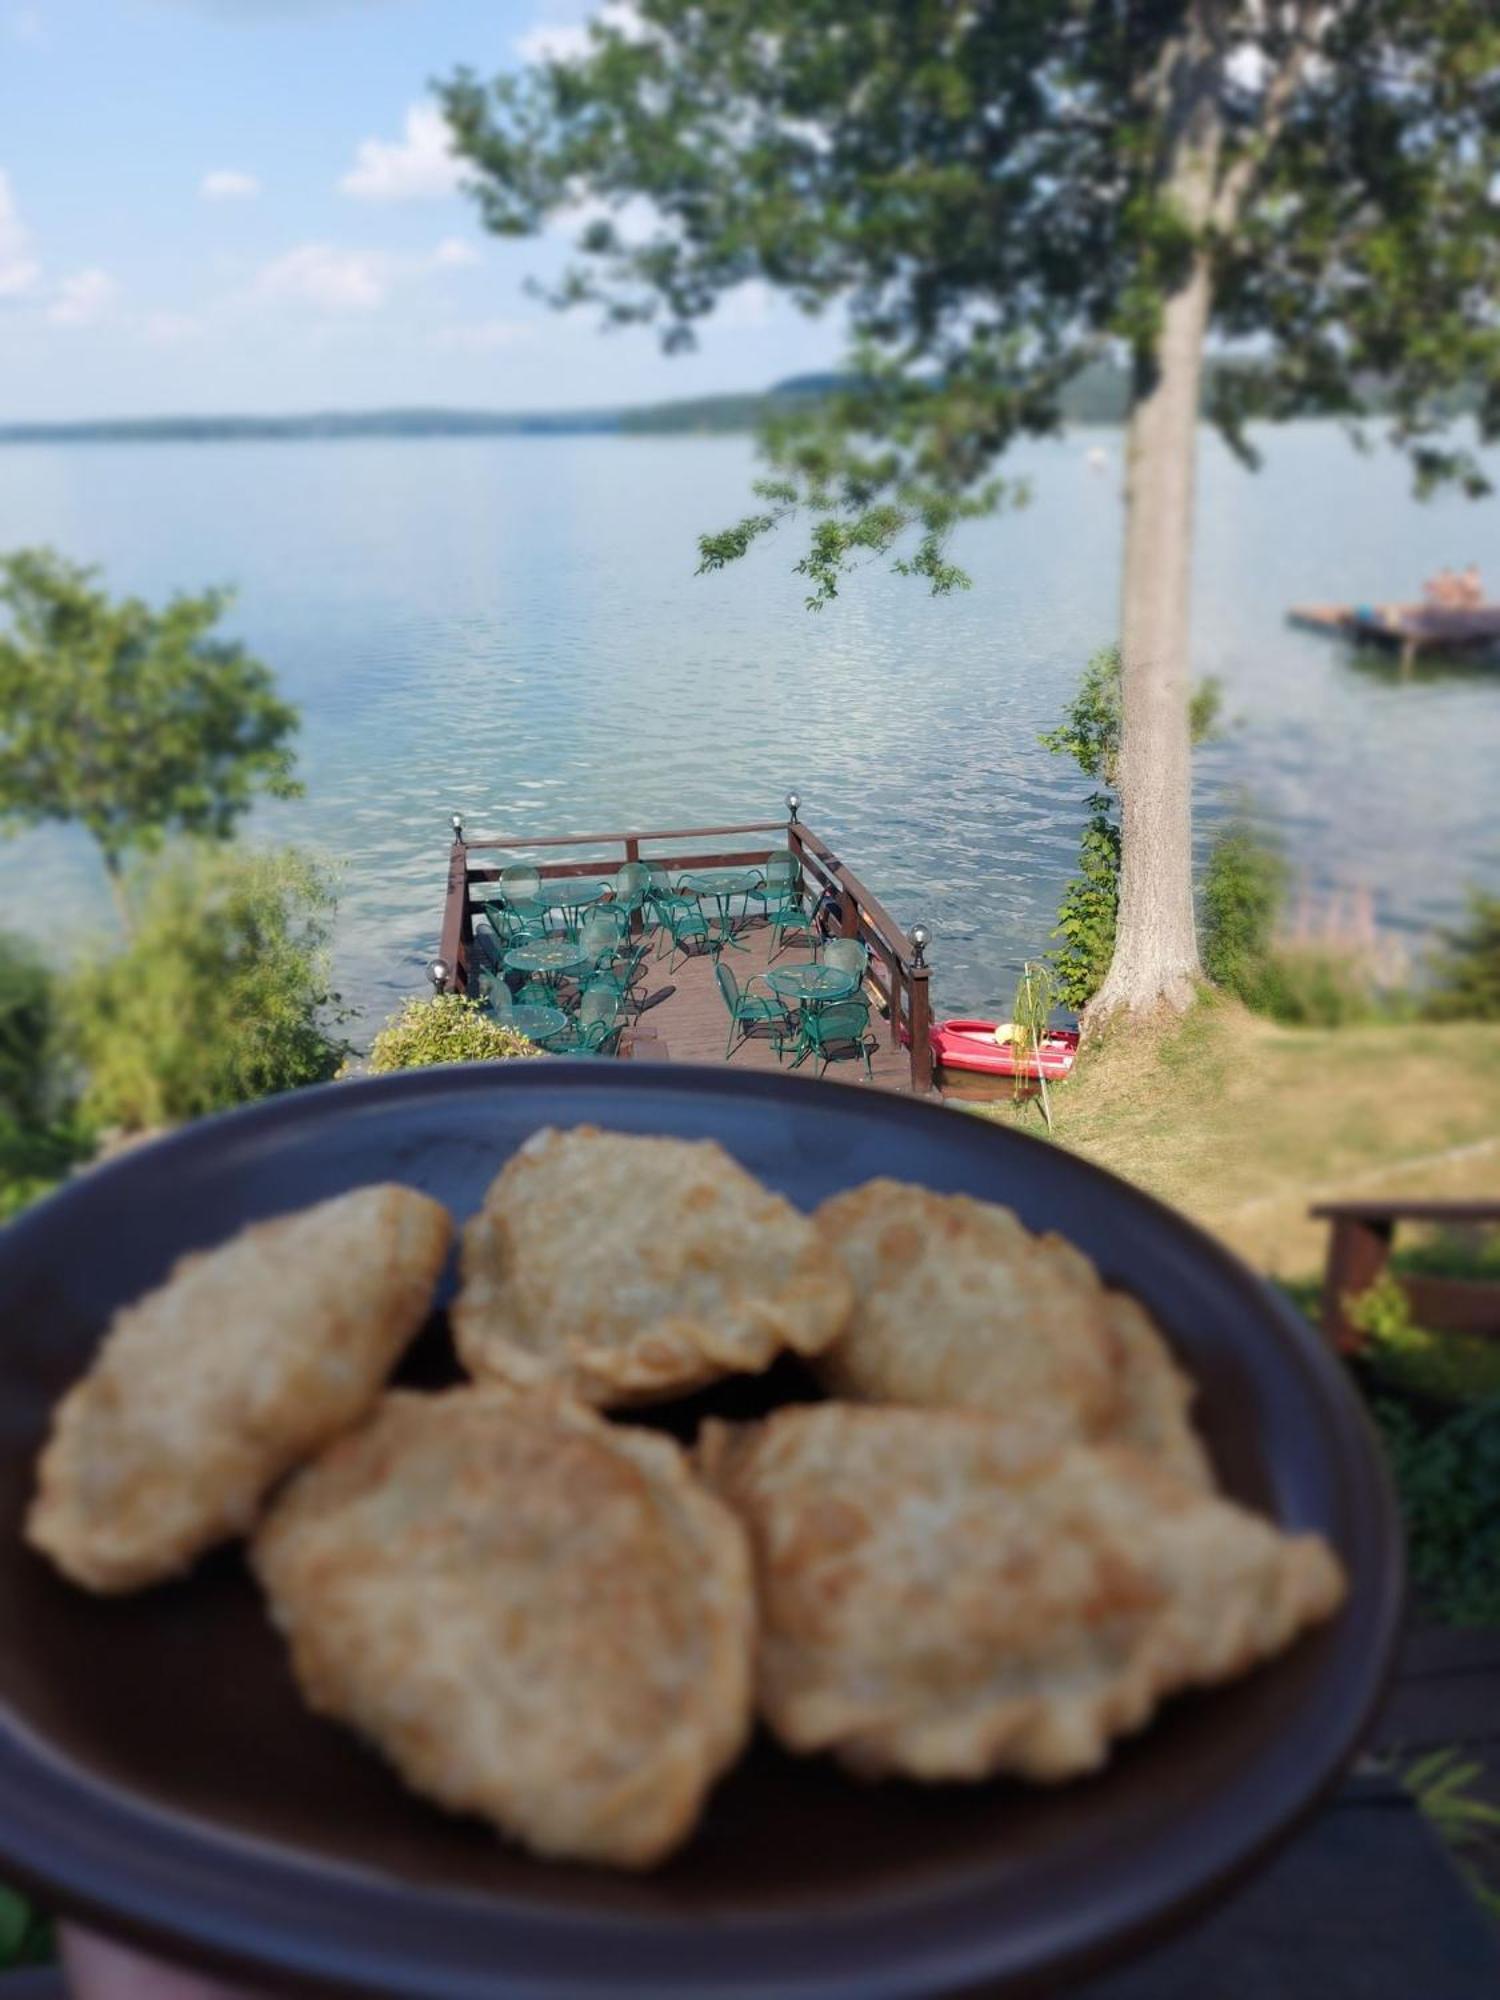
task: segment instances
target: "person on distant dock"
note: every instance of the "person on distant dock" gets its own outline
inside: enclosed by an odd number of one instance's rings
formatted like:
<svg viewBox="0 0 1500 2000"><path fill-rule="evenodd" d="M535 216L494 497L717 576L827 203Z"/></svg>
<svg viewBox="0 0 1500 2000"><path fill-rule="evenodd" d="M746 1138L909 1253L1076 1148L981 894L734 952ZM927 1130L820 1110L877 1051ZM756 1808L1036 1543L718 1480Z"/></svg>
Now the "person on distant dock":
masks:
<svg viewBox="0 0 1500 2000"><path fill-rule="evenodd" d="M1446 609L1454 608L1462 601L1463 583L1451 568L1445 566L1424 583L1424 596L1429 604Z"/></svg>
<svg viewBox="0 0 1500 2000"><path fill-rule="evenodd" d="M1470 562L1457 580L1460 594L1457 601L1463 609L1481 609L1485 602L1485 594L1478 566Z"/></svg>

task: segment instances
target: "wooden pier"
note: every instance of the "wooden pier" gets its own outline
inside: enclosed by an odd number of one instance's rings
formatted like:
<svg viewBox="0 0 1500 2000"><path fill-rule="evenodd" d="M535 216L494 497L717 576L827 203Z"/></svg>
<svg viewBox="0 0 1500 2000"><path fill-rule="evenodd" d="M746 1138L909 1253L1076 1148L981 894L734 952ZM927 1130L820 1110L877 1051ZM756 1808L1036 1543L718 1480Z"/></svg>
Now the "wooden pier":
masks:
<svg viewBox="0 0 1500 2000"><path fill-rule="evenodd" d="M840 913L820 920L824 935L860 939L869 950L865 995L871 1002L872 1070L877 1086L926 1096L933 1088L929 975L921 940L914 942L831 847L793 814L789 819L710 827L552 836L470 839L455 814L436 979L449 990L467 991L479 967L474 923L504 867L520 861L535 866L543 881L607 877L627 861L661 862L673 873L762 868L773 851L790 849L801 865L809 906L823 898ZM622 1039L621 1053L632 1058L708 1063L723 1060L730 1019L715 982L713 956L696 953L672 965L668 956L648 961L644 1006ZM773 942L769 926L753 918L738 932L743 949L727 950L725 960L741 982L768 968ZM768 1042L755 1037L737 1047L731 1060L742 1067L775 1068L777 1059ZM842 1060L828 1067L827 1078L850 1082L863 1078L863 1063ZM788 967L810 956L807 943L788 942L773 963Z"/></svg>
<svg viewBox="0 0 1500 2000"><path fill-rule="evenodd" d="M1287 613L1289 622L1300 627L1332 633L1399 651L1404 667L1421 655L1448 652L1481 653L1500 648L1500 603L1461 608L1422 603L1369 605L1311 605L1294 607Z"/></svg>

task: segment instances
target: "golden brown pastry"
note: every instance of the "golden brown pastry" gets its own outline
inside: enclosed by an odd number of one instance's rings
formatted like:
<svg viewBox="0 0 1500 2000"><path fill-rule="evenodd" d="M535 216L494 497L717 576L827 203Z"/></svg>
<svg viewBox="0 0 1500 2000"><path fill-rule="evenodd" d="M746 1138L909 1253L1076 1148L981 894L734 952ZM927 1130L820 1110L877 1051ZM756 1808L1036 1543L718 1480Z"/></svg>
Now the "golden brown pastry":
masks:
<svg viewBox="0 0 1500 2000"><path fill-rule="evenodd" d="M205 1548L248 1529L265 1492L298 1462L359 1419L375 1400L396 1358L426 1317L453 1231L447 1209L410 1188L388 1184L365 1187L291 1215L250 1226L216 1248L182 1257L164 1284L116 1316L91 1368L60 1403L40 1462L38 1491L25 1528L28 1539L74 1581L105 1594L139 1588L186 1569Z"/></svg>
<svg viewBox="0 0 1500 2000"><path fill-rule="evenodd" d="M782 1409L757 1426L706 1425L698 1450L704 1475L750 1528L761 1610L756 1693L765 1720L792 1751L830 1751L859 1774L902 1773L925 1780L978 1780L1003 1771L1041 1782L1061 1781L1102 1765L1114 1737L1139 1729L1172 1691L1231 1679L1288 1645L1302 1628L1331 1614L1344 1594L1340 1564L1318 1536L1287 1536L1239 1506L1194 1490L1122 1447L1072 1447L1050 1462L1018 1473L1010 1426L982 1413L826 1404Z"/></svg>
<svg viewBox="0 0 1500 2000"><path fill-rule="evenodd" d="M1113 1439L1138 1445L1182 1476L1210 1484L1209 1466L1187 1420L1191 1389L1144 1310L1122 1294L1108 1292L1089 1258L1057 1234L1033 1235L1008 1208L962 1195L943 1195L890 1179L877 1179L825 1201L813 1219L855 1283L855 1305L845 1331L816 1364L833 1394L853 1400L927 1407L980 1409L1006 1421L1016 1463L1046 1458L1068 1444Z"/></svg>
<svg viewBox="0 0 1500 2000"><path fill-rule="evenodd" d="M809 1219L738 1166L716 1142L628 1136L586 1127L537 1133L505 1166L463 1234L462 1289L451 1315L458 1352L473 1375L524 1387L554 1384L597 1406L623 1405L677 1395L731 1372L761 1372L784 1347L808 1355L826 1346L843 1327L851 1302L850 1283Z"/></svg>
<svg viewBox="0 0 1500 2000"><path fill-rule="evenodd" d="M695 1480L679 1447L663 1435L609 1423L563 1397L525 1397L493 1384L429 1395L390 1393L369 1425L341 1441L289 1485L256 1535L253 1559L309 1705L356 1728L380 1747L413 1788L451 1810L481 1814L540 1853L640 1869L658 1862L690 1834L712 1781L737 1757L750 1727L754 1605L746 1538L732 1513Z"/></svg>

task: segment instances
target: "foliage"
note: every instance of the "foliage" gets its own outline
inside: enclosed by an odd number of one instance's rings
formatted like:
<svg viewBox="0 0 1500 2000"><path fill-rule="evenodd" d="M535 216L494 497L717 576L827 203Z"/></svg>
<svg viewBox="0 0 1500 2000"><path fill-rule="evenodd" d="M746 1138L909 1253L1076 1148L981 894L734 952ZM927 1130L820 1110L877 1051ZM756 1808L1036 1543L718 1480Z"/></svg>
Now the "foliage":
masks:
<svg viewBox="0 0 1500 2000"><path fill-rule="evenodd" d="M262 853L191 845L139 870L130 887L139 916L130 942L115 955L68 982L66 1001L72 1040L86 1075L82 1111L94 1124L143 1131L333 1077L348 1050L335 1031L340 1016L337 997L329 990L328 945L335 895L323 868L293 851Z"/></svg>
<svg viewBox="0 0 1500 2000"><path fill-rule="evenodd" d="M1382 1018L1382 1008L1369 965L1357 954L1331 943L1305 942L1280 944L1269 963L1265 986L1257 1008L1285 1025L1335 1029L1369 1022Z"/></svg>
<svg viewBox="0 0 1500 2000"><path fill-rule="evenodd" d="M55 1954L51 1923L20 1893L0 1882L0 1974L10 1969L50 1961Z"/></svg>
<svg viewBox="0 0 1500 2000"><path fill-rule="evenodd" d="M1440 438L1456 389L1479 382L1479 430L1500 432L1500 236L1493 228L1492 186L1500 161L1500 29L1491 0L1354 0L1335 8L1236 0L1210 11L1198 0L1122 10L1081 0L989 7L909 6L905 0L643 0L595 15L585 50L485 84L461 70L444 89L444 103L488 227L521 236L583 209L575 262L550 294L557 305L594 304L609 325L651 323L669 350L692 345L700 322L747 281L767 283L812 314L841 302L853 333L851 368L826 398L774 413L762 436L769 467L754 513L701 543L703 567L718 568L796 512L810 523L800 569L821 604L853 565L881 556L942 592L965 581L946 551L953 527L1007 497L992 468L1014 438L1055 430L1068 384L1100 357L1127 356L1137 392L1151 385L1163 306L1198 265L1208 276L1212 331L1256 355L1255 364L1216 371L1210 414L1244 458L1251 418L1331 412L1351 424L1383 407L1424 484L1448 476L1482 489L1478 460Z"/></svg>
<svg viewBox="0 0 1500 2000"><path fill-rule="evenodd" d="M1431 989L1425 1010L1430 1018L1441 1020L1465 1019L1500 1020L1500 897L1470 890L1468 920L1463 926L1445 931L1431 964Z"/></svg>
<svg viewBox="0 0 1500 2000"><path fill-rule="evenodd" d="M1407 1297L1395 1272L1387 1270L1364 1292L1347 1300L1345 1309L1351 1324L1367 1338L1361 1359L1374 1377L1394 1387L1444 1403L1467 1403L1500 1396L1500 1341L1485 1336L1425 1329L1413 1321Z"/></svg>
<svg viewBox="0 0 1500 2000"><path fill-rule="evenodd" d="M23 940L0 933L0 1122L33 1129L46 1123L56 1108L56 1043L52 980L40 957Z"/></svg>
<svg viewBox="0 0 1500 2000"><path fill-rule="evenodd" d="M1392 1466L1406 1526L1410 1572L1443 1620L1458 1625L1500 1624L1500 1398L1468 1406L1434 1425L1426 1425L1403 1403L1376 1397L1372 1406Z"/></svg>
<svg viewBox="0 0 1500 2000"><path fill-rule="evenodd" d="M464 995L447 993L428 999L410 999L373 1040L368 1061L369 1071L379 1073L438 1064L523 1058L541 1055L541 1051L524 1037L492 1019L480 1004Z"/></svg>
<svg viewBox="0 0 1500 2000"><path fill-rule="evenodd" d="M1399 1769L1399 1780L1450 1851L1475 1897L1493 1918L1500 1919L1500 1892L1474 1862L1488 1860L1493 1876L1495 1856L1500 1852L1500 1809L1475 1794L1473 1786L1484 1777L1484 1766L1451 1745L1428 1752Z"/></svg>
<svg viewBox="0 0 1500 2000"><path fill-rule="evenodd" d="M289 741L297 726L297 712L276 698L270 671L236 644L213 635L231 600L221 590L174 598L160 611L133 597L112 601L96 582L96 573L47 550L25 550L0 558L0 604L9 614L9 630L0 629L0 828L69 820L83 825L95 840L114 883L131 851L153 851L171 833L226 839L261 790L282 799L296 794Z"/></svg>
<svg viewBox="0 0 1500 2000"><path fill-rule="evenodd" d="M57 1009L52 978L36 953L20 940L0 935L0 1223L49 1190L87 1149L85 1140L72 1126L70 1092L60 1058Z"/></svg>
<svg viewBox="0 0 1500 2000"><path fill-rule="evenodd" d="M1121 659L1118 645L1094 653L1060 723L1039 738L1052 754L1070 756L1084 775L1100 786L1084 800L1087 816L1080 838L1079 871L1064 890L1053 935L1064 941L1051 955L1058 1002L1076 1012L1083 1009L1102 983L1114 953L1122 847L1119 805L1115 789L1122 726ZM1218 727L1222 698L1220 682L1210 677L1195 687L1190 700L1190 723L1194 744L1209 739Z"/></svg>
<svg viewBox="0 0 1500 2000"><path fill-rule="evenodd" d="M1210 978L1258 1011L1267 1011L1276 925L1286 890L1288 870L1280 850L1241 817L1220 830L1211 846L1201 890L1203 965Z"/></svg>

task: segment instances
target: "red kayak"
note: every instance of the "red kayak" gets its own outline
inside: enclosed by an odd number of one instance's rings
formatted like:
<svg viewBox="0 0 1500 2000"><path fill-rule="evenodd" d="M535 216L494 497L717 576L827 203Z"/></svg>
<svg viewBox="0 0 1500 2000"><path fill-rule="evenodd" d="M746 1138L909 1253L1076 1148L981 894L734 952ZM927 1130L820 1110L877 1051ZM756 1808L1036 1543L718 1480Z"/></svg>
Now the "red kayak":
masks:
<svg viewBox="0 0 1500 2000"><path fill-rule="evenodd" d="M946 1069L961 1070L999 1077L1037 1078L1038 1056L1026 1055L1018 1065L1013 1047L994 1042L996 1022L970 1019L948 1019L934 1025L930 1039L935 1060ZM1040 1044L1040 1073L1050 1082L1066 1078L1074 1067L1080 1039L1078 1031L1050 1030Z"/></svg>

